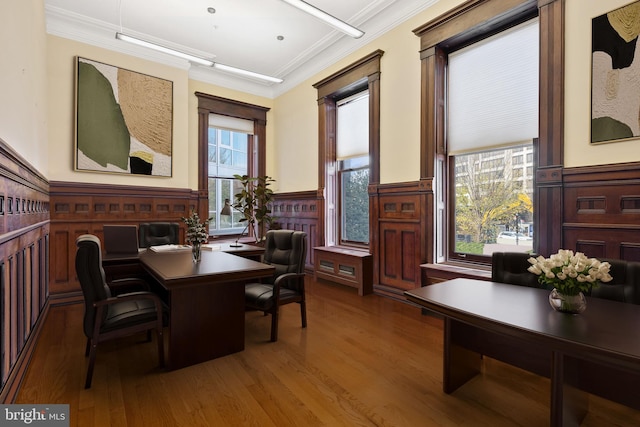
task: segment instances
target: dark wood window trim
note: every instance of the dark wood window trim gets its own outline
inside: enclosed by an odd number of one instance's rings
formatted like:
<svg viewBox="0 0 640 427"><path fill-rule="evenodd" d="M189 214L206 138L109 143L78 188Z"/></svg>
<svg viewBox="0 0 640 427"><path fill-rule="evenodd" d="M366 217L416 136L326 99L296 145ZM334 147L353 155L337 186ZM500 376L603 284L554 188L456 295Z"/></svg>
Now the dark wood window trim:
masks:
<svg viewBox="0 0 640 427"><path fill-rule="evenodd" d="M535 222L534 249L540 253L549 253L562 246L561 228L562 221L562 194L564 78L564 0L470 0L413 31L420 38L421 78L421 151L420 181L433 182L437 163L446 155L445 134L445 80L447 53L454 47L460 47L473 42L482 36L500 31L506 23L516 24L537 14L540 21L540 86L539 109L540 113L539 134L535 163L536 169L534 186ZM435 214L432 210L427 215L426 230L433 230ZM427 191L427 206L435 207L433 190ZM435 247L434 235L426 232L428 249ZM427 263L435 262L433 250L427 253Z"/></svg>
<svg viewBox="0 0 640 427"><path fill-rule="evenodd" d="M319 118L319 151L318 194L321 201L318 224L319 230L318 237L320 241L318 246L324 246L326 236L325 219L335 221L336 215L325 216L327 201L336 195L336 174L331 172L330 164L335 164L336 158L336 101L366 89L369 91L369 149L370 161L369 184L379 184L380 174L380 61L384 51L377 50L313 85L318 94ZM369 220L370 234L369 247L373 247L373 241L375 234L372 229L374 223ZM372 218L372 203L370 203L370 219Z"/></svg>
<svg viewBox="0 0 640 427"><path fill-rule="evenodd" d="M266 175L266 116L270 108L259 106L217 96L196 92L195 94L198 99L198 200L198 213L203 218L207 218L209 206L208 194L208 137L209 117L210 113L254 121L254 134L257 138L250 138L248 150L249 156L249 175L254 176Z"/></svg>

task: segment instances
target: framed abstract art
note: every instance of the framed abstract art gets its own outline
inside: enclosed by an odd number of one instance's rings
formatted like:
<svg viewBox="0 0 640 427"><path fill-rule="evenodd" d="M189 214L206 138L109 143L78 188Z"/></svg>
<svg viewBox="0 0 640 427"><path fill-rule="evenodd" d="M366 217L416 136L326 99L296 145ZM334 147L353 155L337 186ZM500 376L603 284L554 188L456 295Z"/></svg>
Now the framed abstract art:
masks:
<svg viewBox="0 0 640 427"><path fill-rule="evenodd" d="M637 51L640 31L640 0L592 19L592 80L591 143L600 143L624 140L640 136L640 55Z"/></svg>
<svg viewBox="0 0 640 427"><path fill-rule="evenodd" d="M79 171L105 172L166 177L172 177L173 82L79 57L76 57L76 130L75 169Z"/></svg>

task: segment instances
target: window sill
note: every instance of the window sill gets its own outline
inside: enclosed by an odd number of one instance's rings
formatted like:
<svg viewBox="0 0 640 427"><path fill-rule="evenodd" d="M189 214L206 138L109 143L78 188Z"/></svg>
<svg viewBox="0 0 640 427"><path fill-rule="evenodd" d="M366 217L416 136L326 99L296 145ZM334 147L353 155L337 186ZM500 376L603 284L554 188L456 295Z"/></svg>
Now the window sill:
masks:
<svg viewBox="0 0 640 427"><path fill-rule="evenodd" d="M445 262L447 263L429 264L424 264L420 265L422 273L422 286L430 285L436 283L457 278L469 278L488 281L491 280L491 266L475 265L453 262Z"/></svg>

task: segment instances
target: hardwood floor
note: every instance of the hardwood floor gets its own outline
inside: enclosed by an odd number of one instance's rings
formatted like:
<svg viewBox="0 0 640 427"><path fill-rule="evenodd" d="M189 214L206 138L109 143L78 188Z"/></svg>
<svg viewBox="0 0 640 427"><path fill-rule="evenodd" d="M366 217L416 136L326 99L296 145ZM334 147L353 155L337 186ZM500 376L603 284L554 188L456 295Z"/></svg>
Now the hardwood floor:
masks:
<svg viewBox="0 0 640 427"><path fill-rule="evenodd" d="M422 315L417 307L375 295L359 297L354 289L316 282L308 278L308 328L301 329L298 304L284 306L281 314L279 342L268 343L270 319L257 312L246 313L245 351L194 366L170 372L158 369L156 347L142 335L99 345L92 389L83 389L86 371L85 342L81 327L83 310L81 304L51 309L16 403L70 404L70 426L437 426L544 426L549 424L549 380L485 357L482 373L451 395L442 393L442 321L436 317ZM637 426L640 418L638 411L592 396L589 413L582 426Z"/></svg>

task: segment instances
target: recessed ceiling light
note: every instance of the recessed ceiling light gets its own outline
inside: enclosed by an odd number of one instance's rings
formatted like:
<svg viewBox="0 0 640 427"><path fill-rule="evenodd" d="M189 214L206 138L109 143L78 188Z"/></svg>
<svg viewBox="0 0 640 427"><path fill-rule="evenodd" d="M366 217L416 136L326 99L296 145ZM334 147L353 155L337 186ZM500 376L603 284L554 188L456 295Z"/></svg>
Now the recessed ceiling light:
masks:
<svg viewBox="0 0 640 427"><path fill-rule="evenodd" d="M277 40L281 41L284 40L284 36L280 35L278 35L277 38Z"/></svg>
<svg viewBox="0 0 640 427"><path fill-rule="evenodd" d="M208 7L207 9L208 13L212 14L216 13L216 9L212 7Z"/></svg>

